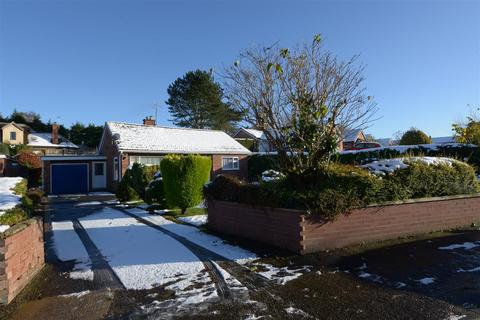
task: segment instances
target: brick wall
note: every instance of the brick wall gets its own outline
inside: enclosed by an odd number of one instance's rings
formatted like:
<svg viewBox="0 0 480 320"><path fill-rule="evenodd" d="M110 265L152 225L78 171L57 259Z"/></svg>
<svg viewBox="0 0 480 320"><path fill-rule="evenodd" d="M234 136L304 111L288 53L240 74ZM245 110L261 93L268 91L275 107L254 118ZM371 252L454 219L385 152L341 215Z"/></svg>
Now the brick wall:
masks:
<svg viewBox="0 0 480 320"><path fill-rule="evenodd" d="M42 218L36 217L21 223L7 230L0 241L0 303L6 304L12 301L15 297L42 268L45 262L44 257L43 226Z"/></svg>
<svg viewBox="0 0 480 320"><path fill-rule="evenodd" d="M271 209L218 201L209 201L208 205L209 223L210 227L216 231L266 243L302 254L343 247L355 244L384 240L465 226L480 221L480 195L474 196L433 198L409 201L377 207L371 207L353 210L349 215L342 215L332 222L325 222L317 217L304 215L298 210Z"/></svg>
<svg viewBox="0 0 480 320"><path fill-rule="evenodd" d="M220 174L231 175L236 175L246 179L248 176L248 156L244 155L212 155L212 168L213 176L216 176ZM222 157L239 157L239 170L222 170Z"/></svg>
<svg viewBox="0 0 480 320"><path fill-rule="evenodd" d="M217 232L228 234L269 244L298 253L301 249L301 225L302 217L299 211L258 207L230 202L218 201L208 201L208 226Z"/></svg>

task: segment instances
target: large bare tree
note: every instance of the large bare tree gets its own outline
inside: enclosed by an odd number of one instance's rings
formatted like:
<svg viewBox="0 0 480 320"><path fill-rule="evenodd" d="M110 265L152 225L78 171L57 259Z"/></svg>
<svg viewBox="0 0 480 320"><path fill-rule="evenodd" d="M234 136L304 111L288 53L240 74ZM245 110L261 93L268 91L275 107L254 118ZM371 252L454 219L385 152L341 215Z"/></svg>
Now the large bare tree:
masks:
<svg viewBox="0 0 480 320"><path fill-rule="evenodd" d="M233 65L225 68L223 74L226 95L231 104L246 114L246 122L263 131L269 141L277 151L280 166L284 171L300 173L316 169L327 163L332 153L336 150L344 130L364 128L372 121L377 108L371 96L366 94L363 75L364 67L357 63L358 55L346 61L340 59L323 49L320 35L315 35L311 43L304 43L291 50L282 48L278 44L268 47L258 47L241 52L240 57Z"/></svg>

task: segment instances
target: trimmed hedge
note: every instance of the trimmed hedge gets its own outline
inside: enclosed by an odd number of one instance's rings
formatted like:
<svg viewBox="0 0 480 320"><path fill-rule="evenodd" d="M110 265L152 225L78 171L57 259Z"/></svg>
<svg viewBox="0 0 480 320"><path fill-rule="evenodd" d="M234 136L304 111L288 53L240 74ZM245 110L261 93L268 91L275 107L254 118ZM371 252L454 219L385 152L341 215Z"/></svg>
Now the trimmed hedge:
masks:
<svg viewBox="0 0 480 320"><path fill-rule="evenodd" d="M305 175L290 175L279 181L250 184L233 177L220 176L205 188L205 194L208 199L237 202L260 206L289 208L303 210L309 213L320 215L327 220L334 219L337 215L348 213L352 208L365 206L371 204L379 204L389 201L428 197L443 196L475 193L479 191L479 187L473 167L462 163L455 163L451 166L445 165L430 165L420 162L411 162L408 167L382 177L371 174L368 170L348 165L334 164Z"/></svg>
<svg viewBox="0 0 480 320"><path fill-rule="evenodd" d="M160 164L163 180L165 195L168 206L172 208L177 207L181 209L183 214L189 207L197 205L203 200L202 187L209 179L212 166L210 157L195 155L169 155L162 159Z"/></svg>

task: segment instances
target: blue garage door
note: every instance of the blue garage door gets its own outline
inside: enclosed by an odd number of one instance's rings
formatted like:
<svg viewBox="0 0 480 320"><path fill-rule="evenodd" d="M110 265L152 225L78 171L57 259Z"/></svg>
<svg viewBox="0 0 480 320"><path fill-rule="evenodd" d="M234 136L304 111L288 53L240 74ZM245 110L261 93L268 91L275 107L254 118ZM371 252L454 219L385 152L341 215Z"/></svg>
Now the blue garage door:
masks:
<svg viewBox="0 0 480 320"><path fill-rule="evenodd" d="M52 194L63 194L88 193L88 164L51 164L51 182Z"/></svg>

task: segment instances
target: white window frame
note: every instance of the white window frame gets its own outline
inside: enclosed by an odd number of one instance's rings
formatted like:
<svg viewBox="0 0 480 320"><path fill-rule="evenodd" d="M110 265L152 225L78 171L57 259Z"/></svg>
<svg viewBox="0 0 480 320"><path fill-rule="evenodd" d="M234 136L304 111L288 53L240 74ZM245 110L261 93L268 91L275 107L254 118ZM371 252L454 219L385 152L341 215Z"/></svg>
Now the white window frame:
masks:
<svg viewBox="0 0 480 320"><path fill-rule="evenodd" d="M134 163L144 164L142 165L149 166L160 165L160 163L163 158L163 156L153 156L155 155L149 156L141 156L133 155L129 157L129 164L130 168ZM156 163L145 163L141 160L143 159L159 159L158 164ZM138 161L133 161L134 159Z"/></svg>
<svg viewBox="0 0 480 320"><path fill-rule="evenodd" d="M10 131L9 134L10 141L17 141L17 132L15 131ZM12 137L13 135L13 139Z"/></svg>
<svg viewBox="0 0 480 320"><path fill-rule="evenodd" d="M222 170L225 171L238 171L240 168L239 157L229 156L224 156L226 157L222 157ZM226 160L231 160L231 161L232 167L226 167Z"/></svg>

